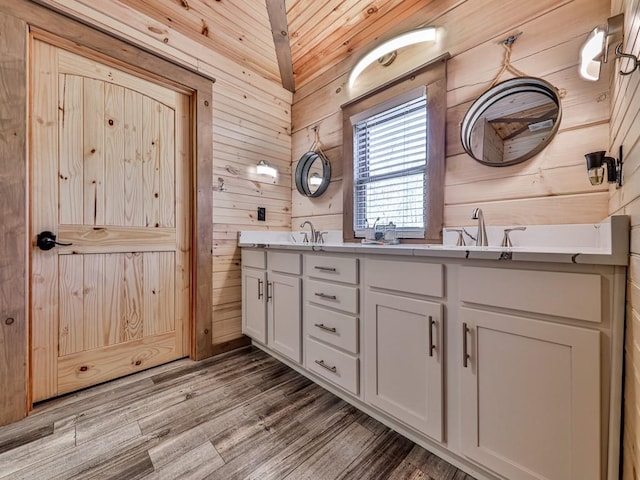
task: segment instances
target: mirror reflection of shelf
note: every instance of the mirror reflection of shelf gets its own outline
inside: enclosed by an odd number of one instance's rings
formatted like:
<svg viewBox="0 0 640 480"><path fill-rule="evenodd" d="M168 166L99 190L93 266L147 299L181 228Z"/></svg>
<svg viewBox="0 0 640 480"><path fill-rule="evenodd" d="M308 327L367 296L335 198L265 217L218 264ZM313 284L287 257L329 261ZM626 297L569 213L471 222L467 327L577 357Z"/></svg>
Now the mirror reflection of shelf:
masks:
<svg viewBox="0 0 640 480"><path fill-rule="evenodd" d="M544 80L531 77L518 77L498 84L481 95L471 106L465 116L461 128L461 138L463 147L468 154L478 161L489 166L505 166L517 164L532 157L544 149L550 142L557 132L561 117L560 99L557 90Z"/></svg>

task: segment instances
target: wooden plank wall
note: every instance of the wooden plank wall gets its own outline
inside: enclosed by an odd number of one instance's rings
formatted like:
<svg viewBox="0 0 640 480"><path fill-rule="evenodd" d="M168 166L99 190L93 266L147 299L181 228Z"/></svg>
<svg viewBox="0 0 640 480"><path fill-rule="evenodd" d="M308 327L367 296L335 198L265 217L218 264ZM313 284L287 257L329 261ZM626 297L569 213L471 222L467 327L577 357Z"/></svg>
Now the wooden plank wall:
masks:
<svg viewBox="0 0 640 480"><path fill-rule="evenodd" d="M628 279L626 315L624 406L624 426L622 448L622 479L627 480L636 480L640 474L640 167L640 72L629 76L613 75L609 152L616 156L620 145L622 144L625 162L623 170L624 186L619 190L610 189L609 208L611 214L620 213L630 215L631 221L631 252ZM612 0L611 14L625 13L623 51L640 55L640 0ZM616 62L615 67L630 68L625 62Z"/></svg>
<svg viewBox="0 0 640 480"><path fill-rule="evenodd" d="M580 80L577 73L579 49L590 30L606 21L610 6L609 0L541 0L537 2L477 0L469 1L438 0L430 2L403 24L405 30L424 24L439 27L439 39L436 45L411 47L401 50L395 62L387 68L374 64L360 76L354 89L349 91L347 77L358 56L349 57L318 77L297 86L292 109L292 156L294 169L297 160L313 143L312 127L318 126L323 147L332 164L333 176L330 187L324 195L316 199L301 197L292 185L292 223L295 229L303 220L311 219L318 228L340 230L342 222L342 134L340 105L371 88L403 73L446 51L453 55L448 65L447 98L447 129L444 225L470 225L472 208L482 206L488 222L494 224L544 224L598 222L607 216L608 195L606 186L592 187L587 180L583 154L608 146L609 85L606 79L593 83ZM527 74L544 78L557 87L566 90L566 96L562 99L563 117L558 135L548 148L531 160L517 166L494 168L481 165L464 153L459 138L459 126L464 114L475 98L486 89L501 67L504 51L499 42L515 32L524 32L513 46L512 64Z"/></svg>
<svg viewBox="0 0 640 480"><path fill-rule="evenodd" d="M91 0L40 0L44 3L151 51L156 52L180 64L202 72L217 79L213 89L213 173L214 181L213 210L213 319L212 332L214 348L241 337L241 299L240 252L237 246L237 231L253 229L289 229L291 225L291 169L290 165L291 147L290 131L292 94L274 82L199 43L176 30L168 29L150 17L133 9L125 1L95 2ZM279 176L275 179L255 174L255 166L260 159L265 159L279 170ZM264 206L267 210L265 222L257 222L257 206Z"/></svg>
<svg viewBox="0 0 640 480"><path fill-rule="evenodd" d="M6 16L0 12L0 70L4 73L0 77L0 164L2 168L0 175L0 254L0 377L3 386L0 395L0 426L24 417L27 407L26 385L27 375L27 340L28 328L26 315L25 277L26 261L26 215L25 192L27 171L24 161L27 135L26 126L26 111L23 107L26 103L26 24L14 17ZM15 262L16 256L23 260Z"/></svg>

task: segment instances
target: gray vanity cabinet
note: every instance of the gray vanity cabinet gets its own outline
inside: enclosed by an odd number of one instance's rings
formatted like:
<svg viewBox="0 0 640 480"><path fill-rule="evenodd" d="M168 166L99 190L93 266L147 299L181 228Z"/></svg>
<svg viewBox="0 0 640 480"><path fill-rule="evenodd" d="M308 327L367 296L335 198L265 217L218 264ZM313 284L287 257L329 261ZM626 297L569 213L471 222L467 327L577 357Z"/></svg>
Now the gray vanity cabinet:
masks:
<svg viewBox="0 0 640 480"><path fill-rule="evenodd" d="M586 273L474 267L461 267L460 272L460 330L454 335L462 341L460 364L460 393L462 454L509 479L597 480L602 478L602 402L602 386L609 382L608 361L601 359L602 343L608 329L600 331L601 323L608 324L608 310L603 308L603 277L597 273Z"/></svg>
<svg viewBox="0 0 640 480"><path fill-rule="evenodd" d="M462 441L463 453L480 464L511 479L597 480L601 478L600 471L600 333L590 329L541 321L517 315L462 308L461 318L467 328L466 335L468 359L461 375Z"/></svg>
<svg viewBox="0 0 640 480"><path fill-rule="evenodd" d="M258 342L267 345L275 351L298 363L302 362L302 329L301 324L302 318L301 303L302 279L301 253L267 252L263 250L253 250L243 249L242 256L243 333Z"/></svg>
<svg viewBox="0 0 640 480"><path fill-rule="evenodd" d="M358 259L351 257L307 253L304 257L305 275L304 295L305 349L305 366L308 370L358 397L360 392L359 327L359 290Z"/></svg>
<svg viewBox="0 0 640 480"><path fill-rule="evenodd" d="M443 293L443 266L438 264L426 264L392 261L367 260L365 267L364 364L365 386L365 401L413 428L440 442L444 437L444 405L443 388L444 384L443 305L438 299Z"/></svg>
<svg viewBox="0 0 640 480"><path fill-rule="evenodd" d="M404 250L385 250L381 248L360 253L243 249L243 329L258 345L318 383L442 457L463 466L477 479L615 480L618 476L625 268L613 265L590 265L421 257Z"/></svg>
<svg viewBox="0 0 640 480"><path fill-rule="evenodd" d="M266 270L266 252L263 250L254 250L242 249L242 333L263 344L267 343L266 300L267 277Z"/></svg>

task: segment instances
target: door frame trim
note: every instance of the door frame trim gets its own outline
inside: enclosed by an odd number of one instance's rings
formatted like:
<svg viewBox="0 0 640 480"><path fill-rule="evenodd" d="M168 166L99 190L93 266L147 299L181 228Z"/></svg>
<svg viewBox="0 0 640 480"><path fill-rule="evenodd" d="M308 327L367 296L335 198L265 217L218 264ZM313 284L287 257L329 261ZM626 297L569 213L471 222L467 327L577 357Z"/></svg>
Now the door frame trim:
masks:
<svg viewBox="0 0 640 480"><path fill-rule="evenodd" d="M190 358L197 360L213 355L212 334L212 258L213 136L213 84L212 80L131 44L28 0L14 0L3 6L0 21L16 22L26 28L12 30L16 38L15 57L24 59L19 65L0 62L0 70L9 70L14 78L25 79L25 85L18 85L28 92L29 48L29 29L34 28L60 38L81 49L86 48L140 72L147 72L175 88L179 86L191 93L192 126L191 131L192 157L191 186L191 279ZM25 125L15 128L15 148L0 150L0 164L5 165L5 172L14 172L16 177L0 182L0 194L5 198L15 198L17 189L25 193L12 210L3 213L5 225L21 225L22 238L6 243L0 257L1 262L13 275L0 277L0 292L16 292L16 300L7 306L8 310L0 312L0 340L0 358L14 357L14 367L6 385L0 392L0 426L24 418L31 407L29 363L29 260L32 240L29 233L28 186L28 93L23 96L16 93L24 107L18 118L25 118ZM11 324L5 324L4 317L15 319ZM5 237L17 232L1 230ZM9 339L19 344L9 346Z"/></svg>

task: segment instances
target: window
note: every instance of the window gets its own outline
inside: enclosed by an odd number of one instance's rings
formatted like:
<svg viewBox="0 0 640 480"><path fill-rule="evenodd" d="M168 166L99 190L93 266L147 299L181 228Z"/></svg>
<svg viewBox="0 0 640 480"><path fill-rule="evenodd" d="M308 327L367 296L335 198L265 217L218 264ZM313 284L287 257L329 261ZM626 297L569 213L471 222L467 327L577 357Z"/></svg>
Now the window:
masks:
<svg viewBox="0 0 640 480"><path fill-rule="evenodd" d="M387 225L391 220L396 226L397 236L405 238L423 238L425 223L425 172L427 149L427 115L426 89L423 87L407 96L403 96L393 101L399 105L392 106L360 120L361 114L352 119L354 132L353 145L354 230L357 236L364 236L364 229L374 224L377 219Z"/></svg>
<svg viewBox="0 0 640 480"><path fill-rule="evenodd" d="M399 237L416 241L440 242L442 238L445 126L446 100L446 54L444 56L342 106L343 116L344 179L343 184L343 233L345 241L355 241L365 236L365 229L377 220L386 224L393 221Z"/></svg>

